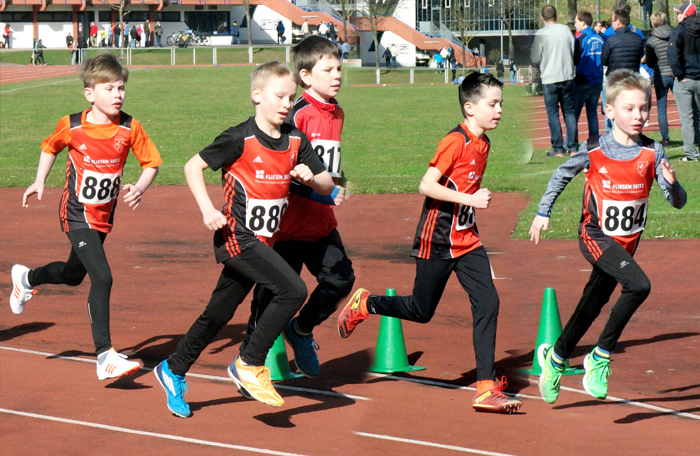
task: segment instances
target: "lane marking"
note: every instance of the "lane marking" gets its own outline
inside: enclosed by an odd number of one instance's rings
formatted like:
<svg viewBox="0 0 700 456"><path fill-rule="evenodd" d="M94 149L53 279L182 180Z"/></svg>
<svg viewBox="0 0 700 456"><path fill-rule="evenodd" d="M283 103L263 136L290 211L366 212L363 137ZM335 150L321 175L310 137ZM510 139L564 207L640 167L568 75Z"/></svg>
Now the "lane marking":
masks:
<svg viewBox="0 0 700 456"><path fill-rule="evenodd" d="M4 413L14 415L63 423L88 427L129 434L145 436L190 443L214 447L224 448L278 456L303 456L295 453L283 452L245 446L185 437L167 434L156 433L102 424L75 420L51 416L0 408L0 413Z"/></svg>
<svg viewBox="0 0 700 456"><path fill-rule="evenodd" d="M275 383L275 388L292 391L303 392L311 394L322 395L343 398L347 398L360 401L372 401L373 399L366 397L340 393L333 391L316 389ZM96 364L96 360L70 356L66 356L57 354L32 350L6 346L0 346L0 349L17 352L51 357L52 358ZM188 372L185 376L196 378L233 383L233 381L227 376L218 376ZM143 366L141 370L148 371L152 371L155 369Z"/></svg>
<svg viewBox="0 0 700 456"><path fill-rule="evenodd" d="M510 454L493 452L462 447L452 445L448 445L424 441L403 438L377 434L373 434L355 431L354 434L361 436L373 438L411 444L456 451L460 452L490 456L515 456Z"/></svg>

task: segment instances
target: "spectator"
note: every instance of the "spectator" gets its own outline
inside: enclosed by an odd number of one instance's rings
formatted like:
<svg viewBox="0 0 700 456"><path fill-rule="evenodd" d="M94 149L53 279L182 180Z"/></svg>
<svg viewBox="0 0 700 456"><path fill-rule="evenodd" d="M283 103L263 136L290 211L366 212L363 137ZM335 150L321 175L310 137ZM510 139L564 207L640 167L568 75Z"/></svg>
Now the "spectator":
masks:
<svg viewBox="0 0 700 456"><path fill-rule="evenodd" d="M128 44L130 40L131 28L129 25L129 21L124 25L123 32L123 46L121 47L128 47Z"/></svg>
<svg viewBox="0 0 700 456"><path fill-rule="evenodd" d="M341 46L342 62L347 64L348 60L348 56L350 51L350 47L349 43L345 42L342 42Z"/></svg>
<svg viewBox="0 0 700 456"><path fill-rule="evenodd" d="M154 35L156 39L156 44L158 48L162 47L162 40L163 30L161 25L159 21L156 21L155 25L154 26Z"/></svg>
<svg viewBox="0 0 700 456"><path fill-rule="evenodd" d="M604 27L605 29L603 37L605 42L610 36L614 35L616 30L612 23L614 17L615 11L619 11L621 15L622 14L626 14L630 18L631 8L627 3L626 0L617 0L613 8L613 19L608 23L604 23ZM641 30L630 24L628 24L628 28L633 32L640 36L644 40L645 38L643 33Z"/></svg>
<svg viewBox="0 0 700 456"><path fill-rule="evenodd" d="M575 17L575 28L580 34L575 43L574 62L576 66L574 109L577 123L585 104L586 109L589 137L594 138L599 138L598 114L598 106L603 80L603 67L601 61L601 53L604 42L601 36L597 34L591 26L592 22L591 12L581 11Z"/></svg>
<svg viewBox="0 0 700 456"><path fill-rule="evenodd" d="M696 15L696 8L690 2L673 9L677 14L679 24L671 34L667 54L670 66L676 79L673 90L680 117L685 156L681 161L698 161L698 153L694 146L700 142L700 129L697 125L700 121L700 20Z"/></svg>
<svg viewBox="0 0 700 456"><path fill-rule="evenodd" d="M621 2L616 5L613 15L610 29L614 29L614 33L605 40L601 56L601 61L602 65L607 67L606 76L612 72L619 69L628 69L635 72L639 72L640 64L644 51L643 35L636 33L629 27L630 21L630 8L628 4ZM605 132L613 131L613 122L605 115ZM604 97L603 104L605 105L606 101Z"/></svg>
<svg viewBox="0 0 700 456"><path fill-rule="evenodd" d="M542 9L541 15L544 27L536 32L535 38L531 52L532 63L539 64L545 105L550 133L552 150L547 152L546 156L561 156L577 152L576 138L577 134L577 124L574 109L574 74L575 70L573 58L575 44L573 35L567 26L556 23L557 15L555 7L551 5L545 5ZM563 113L566 130L566 140L564 143L559 117L560 106Z"/></svg>
<svg viewBox="0 0 700 456"><path fill-rule="evenodd" d="M144 46L146 47L150 47L151 46L150 37L150 25L148 21L146 21L143 25L143 32L145 44Z"/></svg>
<svg viewBox="0 0 700 456"><path fill-rule="evenodd" d="M445 68L449 60L448 52L446 48L443 46L440 52L440 54L442 58L443 63L445 66Z"/></svg>
<svg viewBox="0 0 700 456"><path fill-rule="evenodd" d="M496 64L497 76L500 82L503 82L504 74L504 67L502 59L499 59Z"/></svg>
<svg viewBox="0 0 700 456"><path fill-rule="evenodd" d="M120 23L116 23L114 27L113 36L114 34L114 40L113 45L116 47L122 47L121 44L121 40L120 42L122 29Z"/></svg>
<svg viewBox="0 0 700 456"><path fill-rule="evenodd" d="M79 37L78 42L78 50L77 54L78 54L77 62L78 64L86 60L86 49L88 48L88 44L86 39L84 35Z"/></svg>
<svg viewBox="0 0 700 456"><path fill-rule="evenodd" d="M650 37L646 43L646 64L653 69L653 83L657 101L658 120L662 140L661 143L664 147L669 147L669 137L667 115L667 98L668 90L673 89L674 77L673 72L669 64L667 52L669 40L672 32L671 28L667 23L667 18L664 13L657 11L652 14L650 20L653 29Z"/></svg>
<svg viewBox="0 0 700 456"><path fill-rule="evenodd" d="M97 37L98 31L97 27L94 22L91 22L90 25L89 41L89 45L92 47L97 47Z"/></svg>
<svg viewBox="0 0 700 456"><path fill-rule="evenodd" d="M605 30L601 21L595 21L593 25L593 29L598 35L602 37Z"/></svg>
<svg viewBox="0 0 700 456"><path fill-rule="evenodd" d="M436 73L441 75L442 71L443 65L444 62L441 54L439 52L434 55L434 59L436 63L437 69Z"/></svg>
<svg viewBox="0 0 700 456"><path fill-rule="evenodd" d="M397 63L396 59L397 59L399 53L398 49L395 44L391 44L389 48L389 49L391 56L391 66L396 69Z"/></svg>
<svg viewBox="0 0 700 456"><path fill-rule="evenodd" d="M130 27L129 28L129 36L131 41L130 45L131 49L136 48L137 44L138 36L139 38L137 27L138 26L134 25Z"/></svg>
<svg viewBox="0 0 700 456"><path fill-rule="evenodd" d="M334 27L333 23L329 21L326 25L326 32L325 37L330 40L332 35L332 32Z"/></svg>
<svg viewBox="0 0 700 456"><path fill-rule="evenodd" d="M66 44L69 49L71 49L74 41L74 39L71 32L68 32L68 33L66 37Z"/></svg>
<svg viewBox="0 0 700 456"><path fill-rule="evenodd" d="M302 39L306 38L309 34L309 30L308 19L305 19L301 26L301 29Z"/></svg>
<svg viewBox="0 0 700 456"><path fill-rule="evenodd" d="M277 43L280 44L284 43L285 39L284 37L285 29L285 28L281 19L278 23L276 28L277 32Z"/></svg>
<svg viewBox="0 0 700 456"><path fill-rule="evenodd" d="M389 48L386 48L383 54L384 60L385 58L386 68L388 69L390 68L391 62L391 52Z"/></svg>
<svg viewBox="0 0 700 456"><path fill-rule="evenodd" d="M234 44L239 45L240 43L240 30L236 20L232 22L231 29L232 40L231 42L232 46Z"/></svg>
<svg viewBox="0 0 700 456"><path fill-rule="evenodd" d="M106 26L105 27L107 35L107 41L106 45L110 47L114 46L113 45L113 34L114 24L113 22Z"/></svg>
<svg viewBox="0 0 700 456"><path fill-rule="evenodd" d="M13 47L12 46L12 35L15 31L11 28L9 23L6 23L4 28L3 31L4 47L8 49Z"/></svg>
<svg viewBox="0 0 700 456"><path fill-rule="evenodd" d="M650 18L652 14L653 4L653 0L640 0L641 8L642 8L643 26L646 30L647 26L647 20L648 16Z"/></svg>
<svg viewBox="0 0 700 456"><path fill-rule="evenodd" d="M46 65L46 64L43 57L43 49L46 49L46 46L43 45L42 40L43 39L39 39L35 41L35 46L34 50L35 54L35 62L34 60L35 65Z"/></svg>
<svg viewBox="0 0 700 456"><path fill-rule="evenodd" d="M77 40L73 40L70 47L71 59L71 65L75 65L78 64L79 56L78 42Z"/></svg>
<svg viewBox="0 0 700 456"><path fill-rule="evenodd" d="M106 47L107 45L107 29L108 25L104 24L102 30L99 31L100 40L99 42L99 46L102 47Z"/></svg>
<svg viewBox="0 0 700 456"><path fill-rule="evenodd" d="M515 85L517 83L516 79L517 75L517 68L515 60L511 60L509 65L510 81L511 85Z"/></svg>
<svg viewBox="0 0 700 456"><path fill-rule="evenodd" d="M223 22L218 26L216 34L225 34L227 29L226 24L226 22Z"/></svg>
<svg viewBox="0 0 700 456"><path fill-rule="evenodd" d="M335 26L332 22L329 22L328 27L328 37L330 40L335 42L337 39L337 30Z"/></svg>
<svg viewBox="0 0 700 456"><path fill-rule="evenodd" d="M322 36L326 36L328 31L328 28L326 24L322 21L321 21L319 26L318 27L318 34Z"/></svg>
<svg viewBox="0 0 700 456"><path fill-rule="evenodd" d="M143 36L143 24L138 24L136 27L137 37L136 47L142 47L141 44Z"/></svg>

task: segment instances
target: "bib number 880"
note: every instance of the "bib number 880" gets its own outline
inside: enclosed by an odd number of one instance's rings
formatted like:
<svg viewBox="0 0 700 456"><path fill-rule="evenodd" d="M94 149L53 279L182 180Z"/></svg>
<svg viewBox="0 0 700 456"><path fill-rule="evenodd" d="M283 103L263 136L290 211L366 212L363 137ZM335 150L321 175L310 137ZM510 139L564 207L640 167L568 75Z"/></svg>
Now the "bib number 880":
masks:
<svg viewBox="0 0 700 456"><path fill-rule="evenodd" d="M648 204L648 198L634 201L615 201L603 200L603 217L601 221L601 227L604 233L611 236L621 236L633 234L643 230L646 222L646 215Z"/></svg>
<svg viewBox="0 0 700 456"><path fill-rule="evenodd" d="M458 209L457 216L457 221L455 229L459 231L465 230L472 227L475 222L475 215L473 207L460 204Z"/></svg>
<svg viewBox="0 0 700 456"><path fill-rule="evenodd" d="M87 170L83 170L83 176L78 200L82 203L93 204L104 204L118 197L121 181L121 173L105 174Z"/></svg>
<svg viewBox="0 0 700 456"><path fill-rule="evenodd" d="M273 200L249 199L246 209L246 219L248 228L256 234L265 237L271 237L279 228L280 221L287 207L287 198Z"/></svg>

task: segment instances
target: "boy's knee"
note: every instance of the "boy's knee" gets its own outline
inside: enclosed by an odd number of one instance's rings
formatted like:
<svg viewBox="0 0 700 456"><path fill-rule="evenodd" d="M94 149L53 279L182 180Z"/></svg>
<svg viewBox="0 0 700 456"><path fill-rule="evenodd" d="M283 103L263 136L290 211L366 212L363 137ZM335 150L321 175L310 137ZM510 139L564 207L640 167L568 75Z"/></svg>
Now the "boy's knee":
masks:
<svg viewBox="0 0 700 456"><path fill-rule="evenodd" d="M110 269L102 270L97 272L90 275L90 278L92 286L99 286L105 288L111 289L113 283L113 279Z"/></svg>
<svg viewBox="0 0 700 456"><path fill-rule="evenodd" d="M641 299L645 299L649 295L651 290L651 286L650 282L645 275L642 277L637 279L631 286L631 292L633 293Z"/></svg>
<svg viewBox="0 0 700 456"><path fill-rule="evenodd" d="M86 274L71 274L73 275L68 275L64 276L65 284L69 286L76 286L80 285L83 281Z"/></svg>

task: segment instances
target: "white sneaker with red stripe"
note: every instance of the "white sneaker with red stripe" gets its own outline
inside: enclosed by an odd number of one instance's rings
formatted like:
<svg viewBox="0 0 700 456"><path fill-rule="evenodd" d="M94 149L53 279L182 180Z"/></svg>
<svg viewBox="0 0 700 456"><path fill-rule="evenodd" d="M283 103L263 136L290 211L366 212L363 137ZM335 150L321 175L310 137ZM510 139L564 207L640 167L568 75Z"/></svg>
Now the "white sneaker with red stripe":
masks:
<svg viewBox="0 0 700 456"><path fill-rule="evenodd" d="M103 380L111 378L115 378L130 375L141 369L141 364L137 362L127 360L127 356L116 352L114 348L109 348L111 349L98 355L97 370L97 375L99 380Z"/></svg>
<svg viewBox="0 0 700 456"><path fill-rule="evenodd" d="M13 283L13 288L10 300L10 305L14 314L19 314L23 313L26 301L30 299L36 291L35 289L27 288L24 286L23 279L30 269L21 265L14 265L11 271L11 275Z"/></svg>

